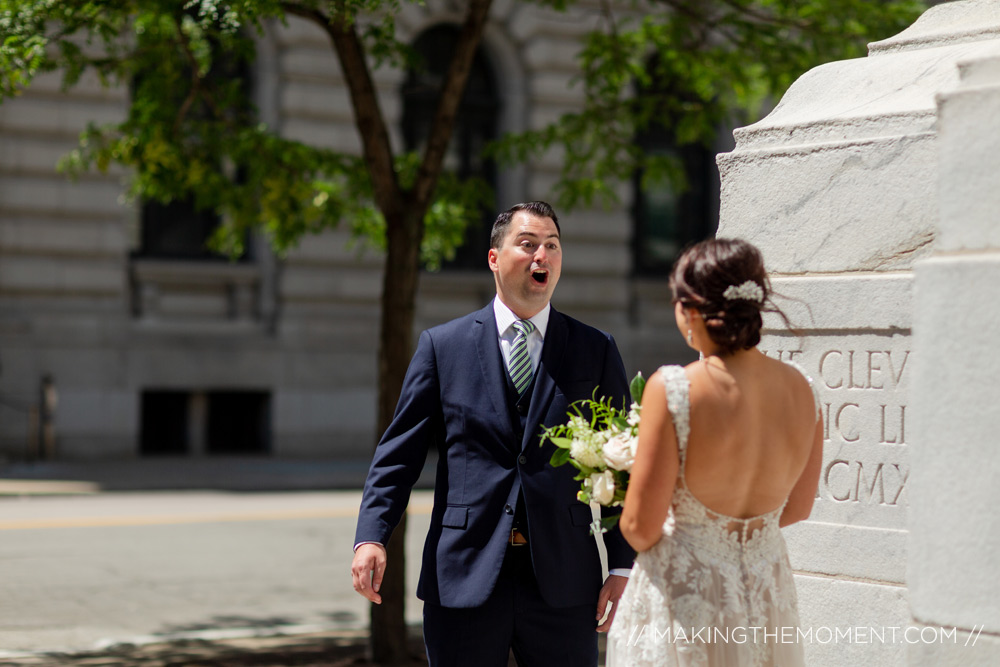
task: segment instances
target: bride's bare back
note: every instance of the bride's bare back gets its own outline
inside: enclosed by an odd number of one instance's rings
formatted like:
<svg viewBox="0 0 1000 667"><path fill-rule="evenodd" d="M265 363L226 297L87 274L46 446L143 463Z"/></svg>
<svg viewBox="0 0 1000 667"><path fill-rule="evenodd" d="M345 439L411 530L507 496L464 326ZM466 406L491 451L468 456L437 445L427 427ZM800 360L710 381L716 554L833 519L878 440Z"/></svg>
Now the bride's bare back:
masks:
<svg viewBox="0 0 1000 667"><path fill-rule="evenodd" d="M752 349L723 357L709 357L685 368L690 386L690 428L684 476L689 492L708 509L722 515L739 518L755 517L779 508L788 499L779 521L784 526L809 517L820 473L822 454L822 424L817 414L812 391L802 372ZM639 431L639 445L620 524L624 535L637 550L647 549L659 540L679 476L680 457L675 429L669 410L659 370L647 382Z"/></svg>
<svg viewBox="0 0 1000 667"><path fill-rule="evenodd" d="M806 468L817 438L817 418L812 391L802 373L787 364L769 358L755 349L725 358L713 357L691 364L685 369L690 383L690 432L685 474L688 490L708 508L722 514L739 518L748 518L776 510L789 497Z"/></svg>

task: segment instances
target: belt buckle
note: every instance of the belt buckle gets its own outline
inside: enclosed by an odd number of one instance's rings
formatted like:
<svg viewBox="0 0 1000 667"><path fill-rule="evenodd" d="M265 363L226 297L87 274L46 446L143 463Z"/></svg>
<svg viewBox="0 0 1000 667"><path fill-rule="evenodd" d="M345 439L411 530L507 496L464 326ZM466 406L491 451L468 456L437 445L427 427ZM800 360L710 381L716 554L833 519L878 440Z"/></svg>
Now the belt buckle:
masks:
<svg viewBox="0 0 1000 667"><path fill-rule="evenodd" d="M511 528L509 540L509 545L517 547L526 546L528 542L525 536L519 530L515 528Z"/></svg>

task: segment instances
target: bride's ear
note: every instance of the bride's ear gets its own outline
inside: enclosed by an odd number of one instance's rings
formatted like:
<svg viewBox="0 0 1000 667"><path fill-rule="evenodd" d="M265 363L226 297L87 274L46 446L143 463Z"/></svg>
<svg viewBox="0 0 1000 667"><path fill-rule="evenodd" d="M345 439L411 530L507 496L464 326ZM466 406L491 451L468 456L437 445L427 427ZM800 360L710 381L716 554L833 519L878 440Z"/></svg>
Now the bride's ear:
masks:
<svg viewBox="0 0 1000 667"><path fill-rule="evenodd" d="M690 323L690 316L689 309L684 307L683 303L680 301L675 301L675 316L679 324L682 323L686 326Z"/></svg>

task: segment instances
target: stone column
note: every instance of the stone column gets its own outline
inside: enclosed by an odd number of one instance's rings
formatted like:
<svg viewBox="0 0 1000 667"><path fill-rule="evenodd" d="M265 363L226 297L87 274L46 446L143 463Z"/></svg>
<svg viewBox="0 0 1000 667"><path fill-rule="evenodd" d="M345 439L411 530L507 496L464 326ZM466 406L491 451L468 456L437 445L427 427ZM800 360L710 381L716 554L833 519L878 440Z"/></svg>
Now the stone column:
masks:
<svg viewBox="0 0 1000 667"><path fill-rule="evenodd" d="M915 369L921 351L913 349L914 263L935 251L942 163L938 150L937 93L958 86L958 63L994 54L1000 44L1000 13L996 0L970 0L937 5L901 34L869 46L869 57L826 64L802 75L765 120L734 132L736 149L718 157L722 186L719 236L745 237L762 249L777 292L791 298L779 302L800 331L786 332L780 319L770 317L761 349L776 357L800 362L819 385L826 436L820 485L811 519L785 531L797 583L807 664L830 665L904 665L913 633L907 590L908 508L920 493L920 502L943 507L971 485L960 481L962 473L934 478L918 492L911 479ZM931 624L957 623L957 617L946 614L919 618ZM937 326L969 326L968 311ZM942 420L953 423L946 410L935 407ZM991 520L980 517L982 528L989 529ZM934 365L939 373L955 367Z"/></svg>
<svg viewBox="0 0 1000 667"><path fill-rule="evenodd" d="M914 416L907 579L912 623L929 641L908 645L908 665L926 667L1000 664L1000 483L1000 352L1000 105L1000 46L994 56L960 62L961 84L938 98L940 215L933 255L915 265L913 410Z"/></svg>

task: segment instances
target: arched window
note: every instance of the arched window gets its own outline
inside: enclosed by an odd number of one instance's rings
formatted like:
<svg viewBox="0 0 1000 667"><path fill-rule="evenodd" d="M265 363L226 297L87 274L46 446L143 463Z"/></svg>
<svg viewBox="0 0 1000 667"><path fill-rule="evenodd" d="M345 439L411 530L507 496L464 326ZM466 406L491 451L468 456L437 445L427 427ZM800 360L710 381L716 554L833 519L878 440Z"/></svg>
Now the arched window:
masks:
<svg viewBox="0 0 1000 667"><path fill-rule="evenodd" d="M686 187L680 188L670 182L662 181L643 185L643 171L634 175L633 234L633 271L637 275L666 277L678 255L686 246L712 236L717 229L718 183L713 151L701 143L676 144L674 126L684 105L676 103L686 98L684 91L661 80L646 88L641 88L636 92L657 106L651 117L657 119L635 137L636 144L648 154L673 157L684 175Z"/></svg>
<svg viewBox="0 0 1000 667"><path fill-rule="evenodd" d="M444 166L462 178L480 177L496 192L496 163L483 157L482 152L487 143L496 138L500 103L495 74L482 49L477 49L463 97L460 103ZM424 31L416 40L413 47L422 60L421 67L409 70L402 89L403 109L402 130L406 150L420 151L425 144L433 119L442 85L459 36L458 26L441 24ZM480 269L484 264L489 245L489 238L496 207L491 205L483 213L479 224L470 226L466 231L465 241L453 260L444 264L443 269Z"/></svg>

